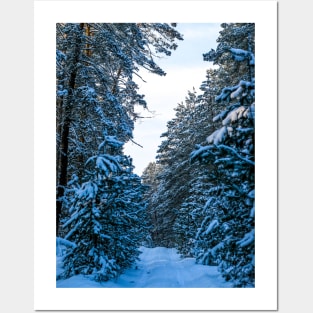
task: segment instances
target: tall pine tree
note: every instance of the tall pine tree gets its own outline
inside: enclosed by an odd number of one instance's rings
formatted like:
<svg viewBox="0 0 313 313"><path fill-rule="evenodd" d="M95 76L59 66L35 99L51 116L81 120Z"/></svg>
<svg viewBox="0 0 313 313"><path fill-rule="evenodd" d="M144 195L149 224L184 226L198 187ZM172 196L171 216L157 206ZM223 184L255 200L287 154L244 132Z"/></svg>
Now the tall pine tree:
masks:
<svg viewBox="0 0 313 313"><path fill-rule="evenodd" d="M156 23L152 24L118 23L110 24L92 23L57 24L56 79L57 120L56 129L57 159L56 232L58 237L62 225L65 239L72 242L64 259L64 271L61 277L69 277L76 274L87 274L99 281L107 280L119 274L136 260L139 253L138 248L146 238L146 229L145 206L142 200L143 187L139 177L133 173L133 167L130 158L124 155L123 148L124 143L131 139L135 121L138 116L134 109L136 105L147 106L143 95L138 94L138 88L133 79L141 66L156 75L166 75L154 60L158 54L168 55L177 48L176 40L182 40L181 35L174 29L174 25Z"/></svg>
<svg viewBox="0 0 313 313"><path fill-rule="evenodd" d="M218 265L224 277L233 282L235 287L254 287L254 238L255 234L254 223L254 204L255 184L254 171L255 167L254 154L254 134L255 128L254 121L255 101L254 58L254 24L224 24L225 31L220 38L220 44L217 49L204 56L206 60L213 61L222 66L223 70L230 69L231 82L236 82L235 85L224 87L216 98L216 102L224 104L224 110L213 118L213 122L219 122L220 126L207 137L207 146L200 145L191 155L192 162L199 160L215 166L218 174L216 184L209 189L207 201L202 210L202 221L196 236L195 249L198 261L204 264ZM241 67L236 66L232 67L228 64L231 60L235 63L244 63ZM236 35L245 36L245 40L238 43ZM240 68L234 76L233 68Z"/></svg>
<svg viewBox="0 0 313 313"><path fill-rule="evenodd" d="M104 141L99 147L99 154L91 157L86 163L86 173L84 182L80 184L76 176L70 183L64 198L71 216L63 226L68 229L65 239L74 242L75 246L64 258L64 271L61 277L66 278L78 274L91 275L95 279L99 281L107 280L116 276L131 265L139 254L138 249L145 237L146 227L145 206L142 199L143 187L138 176L132 173L132 167L131 160L121 154L121 148L123 144L111 136L106 136Z"/></svg>
<svg viewBox="0 0 313 313"><path fill-rule="evenodd" d="M56 32L57 42L56 58L57 64L56 72L57 86L56 94L57 110L56 140L57 162L56 169L57 175L56 232L58 236L60 220L67 213L62 209L64 192L69 179L74 174L82 181L84 173L83 167L91 152L97 153L97 148L102 140L104 131L111 136L115 136L121 141L126 142L131 139L135 121L137 116L134 110L135 105L147 106L143 95L138 94L138 87L132 77L138 74L139 68L142 67L157 75L165 75L164 71L158 66L154 60L158 54L170 55L177 46L176 41L182 39L181 35L170 24L153 24L117 23L111 24L97 23L57 24Z"/></svg>

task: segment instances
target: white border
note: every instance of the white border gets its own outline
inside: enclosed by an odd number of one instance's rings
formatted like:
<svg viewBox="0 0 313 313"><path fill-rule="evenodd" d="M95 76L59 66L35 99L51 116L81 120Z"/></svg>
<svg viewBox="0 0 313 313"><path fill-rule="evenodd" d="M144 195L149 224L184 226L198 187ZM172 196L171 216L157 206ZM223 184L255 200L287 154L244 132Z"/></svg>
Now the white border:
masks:
<svg viewBox="0 0 313 313"><path fill-rule="evenodd" d="M34 219L35 227L35 265L34 289L35 297L35 310L277 310L277 304L277 5L276 1L34 1L34 66L35 86L34 123L35 157L34 161L35 199ZM55 23L60 22L83 22L97 22L218 22L256 22L256 202L256 287L252 289L169 289L165 288L149 289L77 289L73 288L66 289L56 288L55 275L55 100Z"/></svg>

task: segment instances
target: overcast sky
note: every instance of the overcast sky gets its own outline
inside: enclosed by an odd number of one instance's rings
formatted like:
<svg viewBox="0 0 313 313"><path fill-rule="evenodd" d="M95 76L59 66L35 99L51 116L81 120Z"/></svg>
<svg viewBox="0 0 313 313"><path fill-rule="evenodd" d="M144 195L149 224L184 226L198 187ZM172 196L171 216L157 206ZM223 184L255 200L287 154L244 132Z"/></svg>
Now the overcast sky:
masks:
<svg viewBox="0 0 313 313"><path fill-rule="evenodd" d="M174 109L178 103L184 101L188 91L194 88L198 91L201 84L205 79L206 71L213 64L203 61L202 54L208 52L211 48L215 49L217 45L216 40L219 34L221 24L183 23L177 25L177 29L184 37L184 41L179 41L177 50L172 52L171 56L156 61L168 75L162 77L145 72L141 73L146 83L137 80L139 87L139 93L144 94L148 105L149 110L155 113L153 118L140 119L135 125L134 136L134 141L144 147L142 148L135 144L130 142L125 145L125 153L133 158L133 163L135 167L134 173L140 175L149 162L154 161L158 147L163 139L159 136L166 131L166 127L167 121L171 120L175 115ZM147 112L143 112L141 116L152 116Z"/></svg>

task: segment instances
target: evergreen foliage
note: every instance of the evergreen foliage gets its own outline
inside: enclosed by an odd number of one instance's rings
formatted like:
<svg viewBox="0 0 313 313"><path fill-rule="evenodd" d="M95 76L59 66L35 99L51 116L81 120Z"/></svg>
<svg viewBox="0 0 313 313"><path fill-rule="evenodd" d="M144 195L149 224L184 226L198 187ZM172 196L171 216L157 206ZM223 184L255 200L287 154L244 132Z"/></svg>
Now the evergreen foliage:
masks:
<svg viewBox="0 0 313 313"><path fill-rule="evenodd" d="M65 199L71 216L63 226L69 229L65 239L76 243L75 247L65 256L63 277L68 277L77 274L93 275L95 280L102 281L115 277L133 264L139 254L138 249L146 235L146 227L145 206L142 200L143 187L138 176L132 173L132 166L129 158L117 153L121 144L114 137L109 137L99 146L99 150L105 149L109 146L112 152L112 147L117 150L114 154L101 153L87 160L85 181L80 185L76 175L69 183Z"/></svg>
<svg viewBox="0 0 313 313"><path fill-rule="evenodd" d="M133 264L138 257L140 245L174 247L184 256L196 257L198 263L217 266L225 279L232 282L234 287L254 287L255 223L254 211L255 183L254 136L255 132L254 23L224 23L217 41L218 47L202 55L205 61L213 62L216 68L207 70L206 78L200 87L200 95L193 89L175 109L175 117L167 123L167 131L160 136L164 139L158 148L155 162L148 164L141 178L134 174L131 158L123 154L123 144L131 139L135 120L140 117L135 112L135 105L147 106L143 95L138 94L138 87L133 79L141 67L159 75L166 75L153 59L159 54L168 55L178 47L176 41L183 39L173 25L156 23L82 24L57 24L56 76L57 80L57 235L61 224L66 234L61 240L67 243L67 253L64 259L64 271L61 277L69 277L76 274L90 275L98 281L108 280L118 275Z"/></svg>
<svg viewBox="0 0 313 313"><path fill-rule="evenodd" d="M193 105L191 100L188 105L181 103L176 109L176 117L167 123L167 131L160 136L165 138L159 147L157 158L158 171L155 176L156 185L155 190L149 201L148 211L153 221L154 227L152 231L152 238L155 244L168 247L175 247L177 239L173 232L173 224L175 221L177 213L183 199L182 195L188 190L188 184L189 178L188 174L185 170L186 162L188 165L188 159L184 159L184 154L183 147L190 144L189 137L185 132L189 132L189 122L185 118L189 116L184 111L189 111Z"/></svg>
<svg viewBox="0 0 313 313"><path fill-rule="evenodd" d="M142 67L158 75L165 75L164 71L154 61L157 55L168 55L177 47L176 40L182 40L181 36L170 24L145 24L123 23L106 24L102 23L84 23L76 24L68 23L66 24L57 24L57 40L56 67L57 88L56 92L57 110L57 203L57 234L60 219L64 212L62 208L62 197L69 178L75 173L81 181L83 177L83 166L90 154L97 154L97 146L101 143L104 130L106 135L115 136L121 141L126 142L131 139L135 121L138 117L134 110L136 105L147 107L143 95L138 94L138 87L132 77L138 74L139 68Z"/></svg>
<svg viewBox="0 0 313 313"><path fill-rule="evenodd" d="M139 76L139 68L145 68L150 72L163 77L166 73L155 63L155 58L160 55L170 55L177 47L176 41L183 39L175 29L175 25L155 23L146 24L124 23L58 23L56 27L56 144L57 157L56 168L57 183L56 206L56 234L66 233L63 239L72 242L64 259L64 273L60 276L67 277L77 274L91 275L95 279L99 281L111 279L133 264L139 254L138 247L146 240L147 230L147 220L145 216L145 205L142 200L142 195L145 189L141 183L140 177L134 174L131 158L123 154L123 145L133 137L134 123L139 116L135 111L135 106L148 107L143 95L139 94L137 85L133 79L134 75Z"/></svg>
<svg viewBox="0 0 313 313"><path fill-rule="evenodd" d="M214 115L214 107L213 102L215 93L218 88L216 81L218 71L210 69L207 73L206 79L201 86L202 94L198 95L195 89L188 91L185 101L177 105L175 118L167 123L167 131L160 136L164 138L159 147L156 159L157 170L152 177L154 181L153 192L146 196L148 203L148 211L153 226L152 235L155 245L176 247L182 255L191 256L194 252L194 240L199 224L196 211L203 207L206 201L205 195L214 175L214 167L209 167L205 164L200 164L196 167L190 163L190 155L197 143L205 144L207 135L212 130L215 124L212 120ZM145 172L144 181L148 172Z"/></svg>
<svg viewBox="0 0 313 313"><path fill-rule="evenodd" d="M152 194L149 194L148 211L153 226L152 237L156 245L176 247L183 256L195 256L199 263L207 265L217 265L226 280L232 281L235 287L254 287L254 165L254 110L255 106L254 55L254 24L224 23L219 37L217 49L204 54L204 60L212 62L216 67L207 71L206 79L200 87L202 94L197 95L195 91L189 91L184 103L178 104L175 118L168 122L166 132L160 136L164 138L159 148L156 158L159 166L157 172L153 174L154 184Z"/></svg>
<svg viewBox="0 0 313 313"><path fill-rule="evenodd" d="M208 190L208 196L207 201L201 212L202 222L195 239L195 252L198 261L203 264L218 265L224 277L234 282L235 287L249 287L254 286L254 238L255 234L254 225L254 206L255 182L254 171L255 167L254 158L254 134L255 130L254 119L255 104L254 55L252 40L254 36L254 24L243 25L241 30L237 24L224 26L229 31L225 37L221 36L223 45L223 49L218 46L222 51L211 54L209 60L223 64L231 59L234 63L245 62L246 73L242 70L243 79L238 78L237 83L233 86L224 87L216 97L215 101L226 105L224 110L213 118L213 121L221 123L219 127L207 137L207 146L198 145L197 149L191 153L191 161L199 160L212 164L216 167L218 175L214 186ZM229 46L236 42L232 42L232 37L228 37L229 33L233 34L238 32L246 36L247 40L243 41L243 45L247 46L249 50L244 50L241 46L234 48ZM222 56L228 54L227 58Z"/></svg>

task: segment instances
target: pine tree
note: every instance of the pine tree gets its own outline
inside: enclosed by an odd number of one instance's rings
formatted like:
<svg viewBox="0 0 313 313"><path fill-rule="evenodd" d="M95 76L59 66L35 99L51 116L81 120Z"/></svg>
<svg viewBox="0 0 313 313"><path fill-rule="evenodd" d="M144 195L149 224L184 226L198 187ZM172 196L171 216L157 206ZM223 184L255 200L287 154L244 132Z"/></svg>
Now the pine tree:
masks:
<svg viewBox="0 0 313 313"><path fill-rule="evenodd" d="M189 92L190 101L185 103L180 103L175 109L176 113L176 117L167 123L167 131L160 136L164 138L159 147L157 157L157 165L159 165L158 175L156 176L157 186L149 202L148 211L153 222L152 238L155 244L168 247L177 247L177 236L173 229L178 210L188 190L189 173L186 169L189 163L188 154L189 156L188 146L189 142L187 133L190 122L187 112L193 111L194 103L196 98L195 94Z"/></svg>
<svg viewBox="0 0 313 313"><path fill-rule="evenodd" d="M65 278L79 274L89 275L97 281L105 281L117 276L126 268L130 267L139 255L139 247L142 243L146 234L146 225L145 206L142 200L143 187L138 176L132 173L132 165L130 159L121 154L121 148L123 144L111 136L106 136L104 141L99 147L99 154L87 159L85 181L80 185L77 176L73 177L66 194L66 202L71 216L63 225L69 230L65 238L75 244L74 248L69 250L68 254L64 257L64 271L61 277Z"/></svg>
<svg viewBox="0 0 313 313"><path fill-rule="evenodd" d="M193 221L191 214L192 208L187 203L193 196L194 191L192 188L196 183L195 177L201 174L202 179L205 173L198 168L191 166L189 156L197 142L201 142L205 140L205 131L212 127L208 122L209 100L197 95L196 90L188 92L184 102L178 104L175 109L176 115L167 125L167 131L160 136L164 139L160 145L158 150L157 159L158 170L155 176L155 182L152 194L147 196L149 200L148 210L153 226L152 235L155 245L176 247L183 255L191 255L192 251L193 245L191 244L196 232L196 226ZM204 132L199 132L200 128Z"/></svg>
<svg viewBox="0 0 313 313"><path fill-rule="evenodd" d="M206 202L207 190L213 185L216 178L216 172L214 167L201 163L196 167L189 163L184 169L189 172L190 181L188 182L189 190L182 196L183 200L181 206L178 210L174 226L174 230L178 235L178 242L177 249L182 255L189 256L195 256L195 250L194 246L196 234L201 222L201 215L199 212ZM194 147L197 143L206 144L206 134L212 131L215 123L211 121L217 110L214 99L214 95L217 89L217 81L218 71L213 69L207 70L206 80L202 82L200 89L203 93L198 95L195 102L194 110L189 112L187 117L190 122L184 134L188 134L188 148L185 152L185 158L189 160L190 154ZM186 102L190 101L191 98L186 98ZM182 147L179 148L183 151Z"/></svg>
<svg viewBox="0 0 313 313"><path fill-rule="evenodd" d="M146 203L147 215L149 227L149 234L146 241L145 246L152 247L156 246L156 241L152 238L155 237L157 221L157 217L156 213L153 209L152 202L152 198L156 192L158 187L158 182L157 178L159 173L161 169L160 165L155 162L150 162L144 170L141 176L142 183L145 188L144 196L143 196Z"/></svg>
<svg viewBox="0 0 313 313"><path fill-rule="evenodd" d="M219 122L220 126L207 137L207 145L198 145L198 149L191 153L191 159L194 163L197 160L216 166L216 184L207 191L208 198L205 205L200 213L202 220L195 239L195 248L197 259L201 263L211 265L218 265L225 279L233 281L235 287L249 287L254 286L254 192L255 185L254 178L254 106L255 91L254 70L254 24L245 24L241 26L237 24L223 24L226 31L221 38L217 51L212 51L203 57L207 60L222 64L223 71L229 69L232 77L234 67L228 64L231 59L236 63L245 63L234 76L237 81L234 86L224 87L215 99L217 103L223 103L225 109L213 118L213 122ZM240 43L248 49L244 50L242 46L231 46L240 42L232 39L237 37L233 34L239 34L247 37ZM230 82L234 82L233 76ZM222 56L227 53L227 57ZM242 79L237 75L242 75Z"/></svg>
<svg viewBox="0 0 313 313"><path fill-rule="evenodd" d="M57 123L57 165L57 199L56 231L58 236L61 223L67 242L71 242L64 260L64 271L61 277L68 277L78 274L90 275L98 281L108 280L118 275L135 261L139 254L138 248L147 239L147 219L145 215L145 206L142 195L145 190L139 177L133 173L132 159L123 153L123 144L131 139L135 121L138 117L134 109L136 105L147 106L143 95L138 94L138 87L133 79L141 66L157 76L166 74L154 61L155 57L163 54L168 55L177 48L176 40L182 40L181 35L170 24L145 24L123 23L107 24L70 23L57 25L56 77Z"/></svg>
<svg viewBox="0 0 313 313"><path fill-rule="evenodd" d="M96 153L104 131L106 135L115 136L121 141L126 142L131 139L135 121L138 116L134 110L135 105L146 107L144 96L138 93L138 87L132 77L138 74L139 68L142 67L157 75L165 75L164 71L153 61L158 54L170 55L177 46L176 41L183 39L171 24L149 24L119 23L111 24L67 23L65 24L57 24L56 76L57 122L56 146L57 156L57 198L56 231L58 236L60 219L66 215L63 205L63 198L66 186L71 176L75 174L82 183L84 174L84 165L91 152Z"/></svg>

